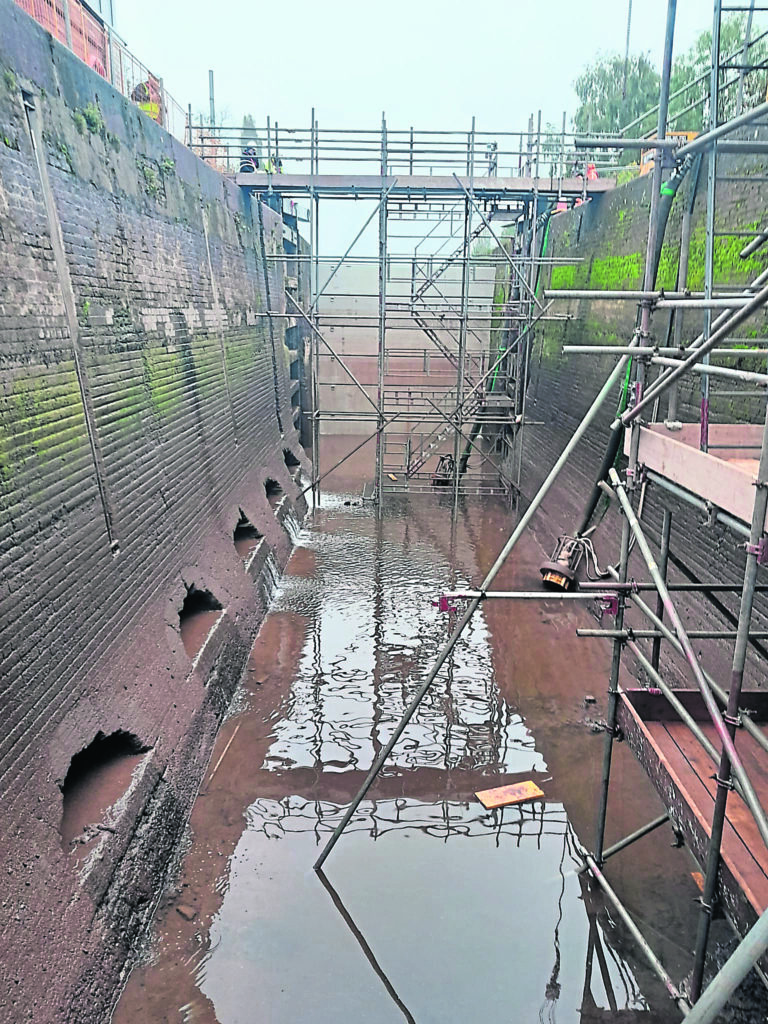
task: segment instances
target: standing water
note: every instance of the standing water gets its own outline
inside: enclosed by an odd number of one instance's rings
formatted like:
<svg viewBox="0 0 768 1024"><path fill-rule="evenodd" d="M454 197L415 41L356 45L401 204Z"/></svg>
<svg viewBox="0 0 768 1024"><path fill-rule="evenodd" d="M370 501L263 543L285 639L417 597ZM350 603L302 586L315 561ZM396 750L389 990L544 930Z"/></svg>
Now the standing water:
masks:
<svg viewBox="0 0 768 1024"><path fill-rule="evenodd" d="M297 547L253 649L243 684L245 709L225 723L191 818L191 840L174 888L159 911L149 962L133 972L115 1015L117 1024L140 1020L229 1024L416 1021L420 1024L575 1022L602 1019L643 1022L679 1020L662 988L578 869L580 843L591 847L603 741L595 723L603 711L583 698L606 691L609 651L575 637L575 627L590 621L584 609L548 602L513 605L491 601L476 614L319 876L310 869L454 626L457 615L434 607L440 592L480 581L509 533L511 517L496 498L464 501L454 522L439 496L390 497L382 515L352 494L325 492L307 530L296 530ZM697 913L690 861L662 828L610 863L606 872L675 978L686 974ZM608 843L660 814L657 798L629 751L616 747ZM475 791L531 778L545 791L543 802L487 813L475 797ZM538 589L542 548L529 535L498 579L499 589Z"/></svg>

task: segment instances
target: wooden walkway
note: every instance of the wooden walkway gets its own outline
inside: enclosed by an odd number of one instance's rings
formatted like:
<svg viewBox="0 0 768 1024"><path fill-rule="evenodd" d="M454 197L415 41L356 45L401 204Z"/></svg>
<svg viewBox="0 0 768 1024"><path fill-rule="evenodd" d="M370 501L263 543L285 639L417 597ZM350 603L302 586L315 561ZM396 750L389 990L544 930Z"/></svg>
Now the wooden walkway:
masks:
<svg viewBox="0 0 768 1024"><path fill-rule="evenodd" d="M628 690L621 693L619 724L631 748L652 779L675 827L680 830L699 865L705 866L716 788L714 778L717 768L686 725L681 721L663 696L643 690ZM722 906L742 936L768 906L768 853L747 807L734 791L728 797L728 808L721 852L720 897ZM736 744L761 804L768 807L768 755L747 732L737 729ZM677 694L717 750L721 748L698 691L678 690ZM755 723L768 722L768 692L744 692L741 707L752 710Z"/></svg>

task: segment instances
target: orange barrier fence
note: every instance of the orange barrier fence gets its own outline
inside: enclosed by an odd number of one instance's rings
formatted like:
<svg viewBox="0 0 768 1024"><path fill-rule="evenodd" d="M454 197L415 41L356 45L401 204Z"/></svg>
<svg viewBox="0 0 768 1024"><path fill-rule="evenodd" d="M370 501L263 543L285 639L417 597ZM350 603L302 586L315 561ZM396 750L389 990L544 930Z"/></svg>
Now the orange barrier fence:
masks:
<svg viewBox="0 0 768 1024"><path fill-rule="evenodd" d="M123 44L111 29L78 0L16 0L17 5L37 21L59 41L70 49L86 64L180 140L185 141L186 116L182 108L165 89L161 79L149 71Z"/></svg>

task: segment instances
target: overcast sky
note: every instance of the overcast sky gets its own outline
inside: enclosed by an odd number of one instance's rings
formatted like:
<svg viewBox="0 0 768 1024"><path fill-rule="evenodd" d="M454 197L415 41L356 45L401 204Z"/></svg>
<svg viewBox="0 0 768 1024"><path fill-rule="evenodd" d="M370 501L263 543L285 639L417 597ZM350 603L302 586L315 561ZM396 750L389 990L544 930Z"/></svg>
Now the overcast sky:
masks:
<svg viewBox="0 0 768 1024"><path fill-rule="evenodd" d="M390 128L468 130L474 114L478 132L518 131L527 127L528 115L542 109L542 121L560 125L563 111L573 114L578 103L572 85L579 72L599 54L624 53L628 0L441 0L393 0L372 5L353 0L295 0L286 4L228 0L197 7L181 0L114 0L117 29L135 55L160 77L180 106L208 115L208 69L214 69L217 120L240 126L244 113L251 113L260 128L268 116L282 128L309 127L313 105L321 128L378 128L383 110ZM633 0L630 50L647 53L657 67L661 64L667 0ZM373 207L367 202L326 205L321 222L320 253L340 256ZM712 0L677 0L676 53L686 50L701 32L711 27ZM375 221L358 243L355 252L374 253L377 243ZM434 235L426 249L439 248L442 240ZM420 237L423 224L412 226Z"/></svg>
<svg viewBox="0 0 768 1024"><path fill-rule="evenodd" d="M476 114L478 130L516 130L526 125L528 113L542 108L544 119L559 123L564 109L572 113L577 102L571 85L583 66L598 53L624 52L628 0L485 0L459 3L454 0L395 0L371 5L354 0L295 0L287 4L232 0L198 6L182 0L115 0L116 28L139 59L164 79L167 89L184 108L208 112L208 68L215 72L217 110L227 111L235 123L248 111L263 125L268 114L285 127L308 125L313 104L321 127L376 127L384 110L390 127L464 128ZM666 0L634 0L631 39L632 51L648 52L658 67L663 46ZM712 0L678 0L676 51L686 49L698 34L711 25Z"/></svg>

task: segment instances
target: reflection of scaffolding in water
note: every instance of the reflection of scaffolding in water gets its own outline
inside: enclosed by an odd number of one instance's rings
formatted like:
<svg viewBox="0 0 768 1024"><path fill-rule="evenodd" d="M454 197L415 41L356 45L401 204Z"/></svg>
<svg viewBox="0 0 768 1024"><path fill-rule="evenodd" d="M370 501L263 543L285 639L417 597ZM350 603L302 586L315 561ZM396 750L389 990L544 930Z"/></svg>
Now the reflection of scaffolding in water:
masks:
<svg viewBox="0 0 768 1024"><path fill-rule="evenodd" d="M768 303L768 270L738 295L715 286L714 275L718 151L736 145L724 137L768 115L767 102L720 124L719 86L729 67L720 60L721 4L715 0L708 131L686 144L665 139L676 3L669 0L657 135L654 140L587 140L586 144L655 149L644 285L640 293L548 293L547 298L574 297L639 300L638 327L627 348L600 348L620 359L478 589L445 595L469 603L402 721L316 862L318 871L341 835L481 602L492 597L538 599L549 594L492 592L490 586L573 451L633 361L632 403L611 426L615 440L624 426L629 428L626 450L629 460L625 484L613 467L618 445L609 447L604 463L596 493L605 488L617 501L623 516L620 561L597 582L583 586L587 593L560 593L562 600L598 600L615 617L615 629L579 631L584 635L606 635L613 643L604 765L594 853L583 853L585 868L640 949L682 1016L699 1024L711 1023L739 983L768 949L768 821L761 803L768 737L744 708L752 697L741 692L752 619L758 564L768 564L768 537L765 532L768 506L768 412L763 394L760 411L764 419L757 459L742 460L744 446L728 436L719 442L710 426L710 385L702 385L697 480L689 480L694 451L670 440L660 455L651 430L641 426L640 413L648 415L664 394L671 391L672 412L677 410L674 385L686 373L734 379L743 384L768 386L768 374L737 369L710 361L729 352L725 346L735 330ZM720 687L701 665L666 582L671 516L665 514L659 567L639 519L648 481L701 508L747 537L744 583L740 589L711 580L705 587L741 593L729 690ZM688 994L674 982L602 872L603 862L670 820L686 836L705 867L701 919L693 974ZM653 762L652 745L635 728L635 746L649 761L652 775L666 771L659 786L670 810L607 850L604 845L613 746L620 721L632 723L632 705L618 686L623 648L628 645L652 683L652 696L666 702L665 716L687 730L704 766L682 779L705 781L714 768L717 774L706 805L710 821L697 848L695 817L703 818L684 786L669 785L669 766L662 751ZM670 296L654 290L658 250L671 200L699 154L708 152L705 294L691 297L682 270L681 292ZM759 838L741 857L754 857L763 873L763 895L752 903L752 916L733 922L750 931L705 991L701 992L711 919L718 899L731 912L735 906L727 887L729 829ZM704 311L704 331L690 344L663 354L650 341L651 312L665 308ZM662 639L683 656L696 687L693 705L689 691L673 691L658 672L658 649ZM624 625L628 601L649 620L653 628L640 634L655 642L649 658L637 644L638 635ZM570 571L569 557L588 539L595 500L569 545L559 549L564 569ZM748 734L764 767L757 774L746 771L744 753L736 748L737 729ZM628 580L630 547L636 546L652 582L640 586ZM768 241L765 229L743 248L744 258ZM644 588L658 592L655 612L638 596ZM741 140L740 152L759 152L763 146L753 138ZM672 172L661 189L663 156L672 155ZM745 39L740 69L746 76L756 69L747 64L748 43ZM714 630L698 633L714 638L728 637L728 632ZM646 381L652 367L658 367L658 377L650 384ZM765 359L768 350L761 347L750 353ZM696 590L696 584L675 586L681 592ZM569 572L562 573L562 586L569 586ZM700 725L702 718L710 725L710 735ZM648 474L639 472L644 458Z"/></svg>
<svg viewBox="0 0 768 1024"><path fill-rule="evenodd" d="M375 534L371 537L335 532L307 535L302 541L323 553L316 580L285 577L274 610L299 611L310 620L297 674L265 760L266 768L315 767L330 771L368 770L389 739L423 674L443 642L430 601L443 582L445 567L438 542L409 547L406 536L411 519L382 519L365 510L359 514L368 517ZM423 767L488 771L493 774L546 770L522 718L502 698L493 673L491 643L484 617L478 617L463 643L455 651L444 683L425 701L399 748L393 764L407 770ZM352 552L361 567L353 582L342 582ZM408 573L401 571L407 555Z"/></svg>
<svg viewBox="0 0 768 1024"><path fill-rule="evenodd" d="M309 273L310 297L306 310L288 289L288 309L266 311L308 329L313 402L313 487L317 498L320 483L319 452L321 426L367 433L376 443L376 468L372 496L378 500L385 491L448 489L456 501L460 493L511 493L519 483L519 470L511 476L491 450L499 433L511 448L522 445L529 354L536 322L554 316L536 294L539 269L547 257L541 253L541 215L558 204L563 208L609 188L613 179L595 177L594 156L577 154L569 132L544 132L530 119L527 132L477 132L473 121L470 132L392 131L383 117L380 132L320 130L313 113L310 130L280 128L267 122L265 164L244 158L236 181L272 204L303 197L309 200L311 212L311 252L294 258ZM346 251L339 259L319 254L320 200L362 200L377 203ZM240 163L241 129L216 128L217 138L223 139L233 171ZM378 255L352 255L352 250L373 222L378 221ZM498 266L510 269L503 302L494 294L493 280ZM350 347L328 337L335 332L350 334ZM512 235L502 241L497 232L503 223L511 224ZM474 281L478 274L489 282L485 293L479 293ZM364 280L342 289L355 273ZM404 235L393 232L392 222L402 224ZM485 255L476 249L478 242L489 246ZM340 394L329 401L329 389L338 389ZM602 171L616 168L611 158Z"/></svg>
<svg viewBox="0 0 768 1024"><path fill-rule="evenodd" d="M545 873L557 865L558 883L554 924L552 969L543 989L539 1018L544 1024L555 1021L564 959L572 963L575 950L572 939L561 953L560 936L566 908L585 907L588 923L584 985L581 1010L585 1020L601 1020L610 1013L631 1013L633 1021L641 1019L648 1007L635 978L635 965L620 954L621 943L611 920L595 902L583 880L584 865L579 856L578 845L563 806L541 803L486 811L464 801L439 800L433 803L403 798L372 801L361 806L348 831L378 843L420 834L442 845L469 841L504 850L535 847L537 855L547 854ZM332 801L289 796L279 800L259 798L247 809L248 833L272 841L310 834L318 846L338 821L344 809ZM386 957L376 957L385 953L379 934L364 935L350 908L322 872L318 873L335 906L359 944L370 965L408 1021L414 1019L401 998L401 979L385 971ZM593 959L598 960L603 996L593 977ZM435 867L439 872L440 854L436 855ZM578 875L578 888L574 893L573 880Z"/></svg>

